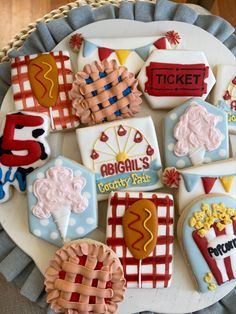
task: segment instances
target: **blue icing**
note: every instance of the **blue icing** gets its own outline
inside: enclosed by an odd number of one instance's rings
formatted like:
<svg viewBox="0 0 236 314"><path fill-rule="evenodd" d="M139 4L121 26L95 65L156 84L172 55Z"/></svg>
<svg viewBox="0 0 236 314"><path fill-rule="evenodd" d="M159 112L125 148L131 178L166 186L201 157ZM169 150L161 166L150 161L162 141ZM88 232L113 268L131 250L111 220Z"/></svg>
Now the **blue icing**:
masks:
<svg viewBox="0 0 236 314"><path fill-rule="evenodd" d="M184 180L185 186L188 192L191 192L193 190L197 183L200 177L200 175L193 174L189 174L181 173L182 176Z"/></svg>
<svg viewBox="0 0 236 314"><path fill-rule="evenodd" d="M138 48L135 49L135 52L144 60L142 61L146 61L149 55L150 48L152 44L148 44L148 45Z"/></svg>
<svg viewBox="0 0 236 314"><path fill-rule="evenodd" d="M83 53L83 57L87 57L93 53L95 49L96 51L97 47L96 45L92 43L87 40L84 40Z"/></svg>
<svg viewBox="0 0 236 314"><path fill-rule="evenodd" d="M174 109L165 116L164 121L164 143L166 148L165 151L165 161L166 167L172 166L178 168L185 168L193 165L188 155L179 157L174 154L173 150L168 148L170 144L174 146L177 142L173 135L173 131L175 126L178 122L180 117L191 103L195 102L205 107L209 113L222 117L221 121L216 124L216 128L218 128L224 136L224 138L218 148L212 151L205 151L205 158L208 158L212 161L223 160L229 158L228 130L228 126L227 117L226 113L214 106L198 98L192 98L186 102L182 105ZM176 115L176 119L170 119L175 117Z"/></svg>
<svg viewBox="0 0 236 314"><path fill-rule="evenodd" d="M37 173L44 173L50 168L55 166L55 160L62 160L62 167L67 167L73 170L75 175L76 171L81 171L81 176L86 179L86 184L83 189L81 193L89 193L90 197L88 200L89 204L87 208L81 213L77 214L71 211L70 218L70 223L68 227L66 238L71 239L75 239L86 236L90 232L96 228L97 228L97 207L96 192L95 175L91 171L77 163L60 156L53 160L52 160L42 167L36 170L32 173L28 175L27 180L27 186L33 186L34 181L37 179ZM60 246L64 245L59 233L59 231L54 221L52 216L47 219L40 219L33 215L31 210L33 206L37 203L37 199L32 192L32 189L28 189L27 193L29 210L28 214L30 231L34 234L47 241L55 245Z"/></svg>
<svg viewBox="0 0 236 314"><path fill-rule="evenodd" d="M4 199L4 198L6 194L6 189L10 187L8 186L17 182L20 190L21 192L25 191L26 186L26 182L23 178L21 173L16 170L15 173L12 168L13 167L9 167L7 171L6 171L4 176L3 171L1 167L0 168L0 200Z"/></svg>
<svg viewBox="0 0 236 314"><path fill-rule="evenodd" d="M183 245L193 272L195 276L199 286L199 290L202 292L209 292L207 285L203 279L207 272L212 272L208 265L200 251L192 236L192 232L196 229L189 227L189 220L194 212L200 211L202 203L211 205L213 203L224 203L226 207L232 208L236 208L236 201L228 196L216 196L214 197L209 197L203 198L195 202L193 206L189 210L184 220L181 232L182 232L182 239ZM213 283L218 284L213 276ZM227 282L221 285L222 286L227 285ZM232 280L231 282L236 280Z"/></svg>
<svg viewBox="0 0 236 314"><path fill-rule="evenodd" d="M219 108L223 111L227 113L228 120L228 124L231 126L235 126L236 124L236 111L231 109L231 106L227 104L222 100L218 101L217 107Z"/></svg>

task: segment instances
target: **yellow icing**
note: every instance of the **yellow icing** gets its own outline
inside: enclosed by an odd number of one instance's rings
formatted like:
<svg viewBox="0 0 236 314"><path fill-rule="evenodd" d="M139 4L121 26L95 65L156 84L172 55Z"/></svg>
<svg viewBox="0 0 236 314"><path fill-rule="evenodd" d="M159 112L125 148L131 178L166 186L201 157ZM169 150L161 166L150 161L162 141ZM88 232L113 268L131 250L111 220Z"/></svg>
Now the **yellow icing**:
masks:
<svg viewBox="0 0 236 314"><path fill-rule="evenodd" d="M197 230L199 231L197 232L199 236L204 237L206 233L206 230L204 229L199 229L201 230Z"/></svg>
<svg viewBox="0 0 236 314"><path fill-rule="evenodd" d="M207 204L202 204L201 209L205 211L208 211L209 209L209 205Z"/></svg>
<svg viewBox="0 0 236 314"><path fill-rule="evenodd" d="M52 67L49 63L42 61L42 64L44 64L48 66L49 68L49 69L44 75L45 80L46 80L50 81L51 85L49 92L49 98L53 99L52 92L53 89L55 85L53 80L47 76L52 70Z"/></svg>
<svg viewBox="0 0 236 314"><path fill-rule="evenodd" d="M144 248L145 253L147 249L147 247L152 241L154 237L152 232L151 231L146 225L147 221L151 218L152 214L151 211L146 208L143 209L148 213L149 216L145 219L145 220L143 224L144 228L150 235L150 236L149 240L145 243Z"/></svg>
<svg viewBox="0 0 236 314"><path fill-rule="evenodd" d="M128 160L128 154L125 152L119 152L116 156L116 161L119 162L124 162L127 158Z"/></svg>
<svg viewBox="0 0 236 314"><path fill-rule="evenodd" d="M235 176L228 176L220 178L220 181L225 191L225 192L229 193L231 189L233 183L234 177Z"/></svg>
<svg viewBox="0 0 236 314"><path fill-rule="evenodd" d="M129 50L116 50L115 52L121 65L124 65L126 61L126 60L129 55L131 51Z"/></svg>
<svg viewBox="0 0 236 314"><path fill-rule="evenodd" d="M218 230L221 231L225 228L225 224L223 224L219 222L218 222L216 226L217 226Z"/></svg>
<svg viewBox="0 0 236 314"><path fill-rule="evenodd" d="M208 286L208 288L210 291L214 291L217 287L216 284L212 283L211 282Z"/></svg>
<svg viewBox="0 0 236 314"><path fill-rule="evenodd" d="M209 284L212 282L213 277L211 273L209 271L204 277L204 281Z"/></svg>
<svg viewBox="0 0 236 314"><path fill-rule="evenodd" d="M195 225L196 230L197 229L199 229L203 228L203 223L200 221L198 221Z"/></svg>
<svg viewBox="0 0 236 314"><path fill-rule="evenodd" d="M193 217L192 216L189 220L189 225L190 227L194 227L196 223L196 219Z"/></svg>

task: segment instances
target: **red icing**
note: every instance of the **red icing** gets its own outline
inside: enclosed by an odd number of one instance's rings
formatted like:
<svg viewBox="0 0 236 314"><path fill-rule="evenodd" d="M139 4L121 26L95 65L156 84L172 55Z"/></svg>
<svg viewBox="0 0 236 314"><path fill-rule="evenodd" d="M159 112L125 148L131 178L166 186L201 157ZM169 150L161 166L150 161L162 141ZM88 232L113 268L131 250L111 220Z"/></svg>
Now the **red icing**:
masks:
<svg viewBox="0 0 236 314"><path fill-rule="evenodd" d="M236 85L236 75L232 81L233 84Z"/></svg>
<svg viewBox="0 0 236 314"><path fill-rule="evenodd" d="M98 158L99 156L99 154L93 149L91 154L90 157L94 160Z"/></svg>
<svg viewBox="0 0 236 314"><path fill-rule="evenodd" d="M137 130L134 137L134 141L135 143L139 143L142 142L143 138L143 137L140 131Z"/></svg>
<svg viewBox="0 0 236 314"><path fill-rule="evenodd" d="M149 144L146 151L146 152L148 156L152 156L154 154L154 150Z"/></svg>
<svg viewBox="0 0 236 314"><path fill-rule="evenodd" d="M99 48L98 49L98 53L100 61L104 61L103 60L108 58L114 50L107 48L101 47Z"/></svg>
<svg viewBox="0 0 236 314"><path fill-rule="evenodd" d="M135 216L137 217L132 221L132 222L128 224L128 227L132 230L138 233L140 236L134 243L133 241L132 248L139 251L140 249L136 247L135 248L135 244L136 244L141 241L144 237L144 235L141 231L136 228L131 225L133 225L140 220L141 216L132 211L129 212Z"/></svg>
<svg viewBox="0 0 236 314"><path fill-rule="evenodd" d="M126 135L127 131L121 124L118 129L117 133L119 136L123 136Z"/></svg>
<svg viewBox="0 0 236 314"><path fill-rule="evenodd" d="M75 34L73 35L72 35L70 39L69 44L73 51L78 52L83 41L83 37L82 34Z"/></svg>
<svg viewBox="0 0 236 314"><path fill-rule="evenodd" d="M172 187L178 187L179 185L180 177L180 173L175 169L177 168L173 168L169 169L165 169L164 173L163 174L163 182L166 186L171 188Z"/></svg>
<svg viewBox="0 0 236 314"><path fill-rule="evenodd" d="M163 37L159 39L154 42L153 45L158 49L167 49L166 43L166 39L167 38Z"/></svg>
<svg viewBox="0 0 236 314"><path fill-rule="evenodd" d="M231 109L235 111L236 111L236 101L232 101L231 104Z"/></svg>
<svg viewBox="0 0 236 314"><path fill-rule="evenodd" d="M230 100L231 99L231 95L230 95L229 91L226 91L223 97L224 100Z"/></svg>
<svg viewBox="0 0 236 314"><path fill-rule="evenodd" d="M105 142L110 138L104 133L106 132L102 132L100 139L100 141Z"/></svg>
<svg viewBox="0 0 236 314"><path fill-rule="evenodd" d="M24 127L31 127L42 126L44 122L43 118L38 116L30 115L12 114L6 115L6 121L2 141L2 149L5 150L23 151L23 150L27 151L27 155L22 156L18 155L10 154L2 154L0 157L0 161L3 165L11 167L14 166L21 166L30 165L39 160L42 152L40 144L34 140L24 140L26 139L18 140L14 140L15 129L17 125Z"/></svg>
<svg viewBox="0 0 236 314"><path fill-rule="evenodd" d="M200 97L204 95L207 91L207 84L205 81L209 74L209 68L204 64L175 64L167 63L151 62L149 66L146 69L146 74L148 79L145 85L145 90L149 95L156 96L195 96Z"/></svg>
<svg viewBox="0 0 236 314"><path fill-rule="evenodd" d="M202 179L201 177L205 193L208 194L210 193L214 185L216 180L217 180L217 178L207 177L202 177Z"/></svg>
<svg viewBox="0 0 236 314"><path fill-rule="evenodd" d="M175 45L179 44L179 43L181 39L178 33L179 32L172 31L170 31L166 33L166 37L168 41L169 41L171 45Z"/></svg>

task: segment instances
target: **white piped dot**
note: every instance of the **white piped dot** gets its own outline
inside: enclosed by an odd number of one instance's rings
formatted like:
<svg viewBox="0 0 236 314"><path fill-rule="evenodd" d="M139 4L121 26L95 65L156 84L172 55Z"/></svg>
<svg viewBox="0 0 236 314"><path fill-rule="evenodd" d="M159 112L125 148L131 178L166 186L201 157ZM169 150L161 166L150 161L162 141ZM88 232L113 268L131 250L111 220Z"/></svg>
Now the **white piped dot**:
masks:
<svg viewBox="0 0 236 314"><path fill-rule="evenodd" d="M69 224L70 226L74 226L76 224L76 220L74 218L70 218L69 220Z"/></svg>
<svg viewBox="0 0 236 314"><path fill-rule="evenodd" d="M175 144L171 143L169 145L168 143L168 147L167 145L169 151L173 151L174 149L174 145Z"/></svg>
<svg viewBox="0 0 236 314"><path fill-rule="evenodd" d="M28 192L32 193L33 191L33 189L32 185L29 185L28 188Z"/></svg>
<svg viewBox="0 0 236 314"><path fill-rule="evenodd" d="M43 226L47 226L49 224L49 220L47 219L40 219L40 224Z"/></svg>
<svg viewBox="0 0 236 314"><path fill-rule="evenodd" d="M79 236L80 235L84 234L85 230L83 227L80 227L76 228L76 232Z"/></svg>
<svg viewBox="0 0 236 314"><path fill-rule="evenodd" d="M56 159L55 162L55 166L59 166L58 167L62 166L63 162L61 159Z"/></svg>
<svg viewBox="0 0 236 314"><path fill-rule="evenodd" d="M38 229L34 229L33 232L34 235L37 236L41 236L41 231Z"/></svg>
<svg viewBox="0 0 236 314"><path fill-rule="evenodd" d="M38 172L40 173L36 173L38 174L36 175L38 179L43 179L45 176L43 172Z"/></svg>
<svg viewBox="0 0 236 314"><path fill-rule="evenodd" d="M221 149L219 152L219 156L224 157L226 156L226 150L225 149Z"/></svg>
<svg viewBox="0 0 236 314"><path fill-rule="evenodd" d="M176 166L179 168L183 168L185 165L185 161L181 159L176 162Z"/></svg>
<svg viewBox="0 0 236 314"><path fill-rule="evenodd" d="M82 174L80 170L76 170L74 173L74 176L77 177L81 176Z"/></svg>
<svg viewBox="0 0 236 314"><path fill-rule="evenodd" d="M88 199L92 198L91 197L91 194L88 192L84 192L83 195L85 197Z"/></svg>
<svg viewBox="0 0 236 314"><path fill-rule="evenodd" d="M50 235L50 237L52 240L56 240L59 236L60 235L56 232L52 232Z"/></svg>
<svg viewBox="0 0 236 314"><path fill-rule="evenodd" d="M93 224L94 222L94 218L93 217L89 217L86 219L86 223L89 224Z"/></svg>
<svg viewBox="0 0 236 314"><path fill-rule="evenodd" d="M177 114L176 113L172 113L170 116L171 121L172 120L176 120L177 118Z"/></svg>

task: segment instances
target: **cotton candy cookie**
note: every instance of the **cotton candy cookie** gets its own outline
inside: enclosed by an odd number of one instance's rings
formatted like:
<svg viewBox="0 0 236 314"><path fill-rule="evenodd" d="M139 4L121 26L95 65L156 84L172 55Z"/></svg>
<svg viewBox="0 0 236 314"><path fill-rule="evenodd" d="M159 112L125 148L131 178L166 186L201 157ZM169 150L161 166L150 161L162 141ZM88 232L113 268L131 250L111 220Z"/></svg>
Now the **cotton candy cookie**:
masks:
<svg viewBox="0 0 236 314"><path fill-rule="evenodd" d="M230 282L236 280L236 200L232 197L220 194L212 194L208 196L199 197L188 205L183 212L178 223L178 238L185 257L188 264L191 268L200 292L206 292L213 291L217 288Z"/></svg>
<svg viewBox="0 0 236 314"><path fill-rule="evenodd" d="M94 174L90 171L77 163L60 156L55 159L50 161L44 166L30 174L27 181L27 188L29 224L29 228L31 233L49 242L58 246L62 246L66 242L72 239L83 237L97 227L97 207L95 181Z"/></svg>
<svg viewBox="0 0 236 314"><path fill-rule="evenodd" d="M228 125L226 113L212 105L198 98L194 98L169 112L164 119L164 136L165 158L165 166L168 167L184 168L194 165L199 165L204 163L208 163L213 161L226 159L229 157L228 136Z"/></svg>

